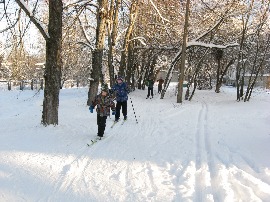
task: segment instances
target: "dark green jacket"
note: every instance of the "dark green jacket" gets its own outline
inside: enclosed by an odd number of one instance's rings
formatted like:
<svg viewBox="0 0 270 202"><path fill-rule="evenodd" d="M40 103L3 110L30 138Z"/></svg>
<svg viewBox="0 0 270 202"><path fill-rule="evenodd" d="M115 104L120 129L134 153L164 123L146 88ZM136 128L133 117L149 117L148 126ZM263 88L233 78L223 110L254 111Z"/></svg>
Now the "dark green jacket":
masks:
<svg viewBox="0 0 270 202"><path fill-rule="evenodd" d="M149 79L147 80L148 86L147 84L148 88L153 88L154 84L154 80L153 79Z"/></svg>

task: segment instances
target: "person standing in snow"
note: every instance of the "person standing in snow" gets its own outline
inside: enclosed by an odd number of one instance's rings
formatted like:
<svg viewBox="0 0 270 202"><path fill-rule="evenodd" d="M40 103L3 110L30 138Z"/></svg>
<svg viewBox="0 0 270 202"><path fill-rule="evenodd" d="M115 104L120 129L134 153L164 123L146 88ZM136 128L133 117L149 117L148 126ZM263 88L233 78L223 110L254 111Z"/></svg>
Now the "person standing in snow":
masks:
<svg viewBox="0 0 270 202"><path fill-rule="evenodd" d="M146 83L148 87L148 92L146 100L147 99L150 97L150 93L153 99L153 93L154 79L151 77L149 77L147 81L146 82Z"/></svg>
<svg viewBox="0 0 270 202"><path fill-rule="evenodd" d="M91 105L89 108L90 113L93 113L93 111L96 105L97 119L98 130L97 139L101 140L100 139L103 137L106 126L106 120L108 115L109 117L110 113L110 109L112 109L112 115L115 115L115 105L112 98L109 96L108 91L108 86L107 84L103 84L101 88L101 93L96 96Z"/></svg>
<svg viewBox="0 0 270 202"><path fill-rule="evenodd" d="M157 80L158 84L158 93L161 93L163 82L164 84L164 81L162 77L161 77Z"/></svg>
<svg viewBox="0 0 270 202"><path fill-rule="evenodd" d="M117 82L112 88L111 90L115 93L117 103L116 106L115 122L119 121L120 115L120 110L122 107L122 113L124 117L124 120L127 120L127 105L128 95L129 91L127 83L124 82L122 77L120 76L118 76L116 80Z"/></svg>

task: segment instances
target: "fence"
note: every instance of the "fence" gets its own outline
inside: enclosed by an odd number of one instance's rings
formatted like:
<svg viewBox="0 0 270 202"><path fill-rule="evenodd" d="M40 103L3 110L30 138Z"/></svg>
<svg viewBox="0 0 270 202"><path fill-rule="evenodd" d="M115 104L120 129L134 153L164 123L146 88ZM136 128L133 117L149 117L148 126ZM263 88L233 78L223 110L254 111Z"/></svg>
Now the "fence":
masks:
<svg viewBox="0 0 270 202"><path fill-rule="evenodd" d="M0 80L0 83L6 83L7 87L8 90L12 90L12 88L23 90L27 89L30 90L39 89L43 90L44 88L44 83L45 83L43 79L37 80L38 79L33 79L28 81L26 80L17 81L13 80ZM61 84L61 88L70 88L77 87L77 88L82 86L84 87L87 85L89 85L89 82L85 81L75 80L66 80Z"/></svg>
<svg viewBox="0 0 270 202"><path fill-rule="evenodd" d="M43 79L39 80L33 79L29 81L24 80L20 81L8 80L0 80L0 83L6 83L7 85L7 89L10 90L12 89L12 85L13 87L14 88L19 86L19 90L23 90L27 88L28 89L34 90L35 89L39 89L43 90L44 86L44 82Z"/></svg>

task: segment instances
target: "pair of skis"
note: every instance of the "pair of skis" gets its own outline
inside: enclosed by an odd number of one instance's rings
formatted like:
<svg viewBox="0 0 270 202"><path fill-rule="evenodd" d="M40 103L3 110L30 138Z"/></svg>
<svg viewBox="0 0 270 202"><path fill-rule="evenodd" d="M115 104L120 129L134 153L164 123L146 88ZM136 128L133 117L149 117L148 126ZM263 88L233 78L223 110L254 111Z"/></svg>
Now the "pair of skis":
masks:
<svg viewBox="0 0 270 202"><path fill-rule="evenodd" d="M114 121L114 122L111 127L112 128L119 122L121 121ZM121 122L121 126L122 125L128 120L124 120Z"/></svg>
<svg viewBox="0 0 270 202"><path fill-rule="evenodd" d="M105 137L99 138L101 137L97 137L96 139L91 140L91 142L86 144L88 145L86 146L91 146L98 142L99 141L103 140Z"/></svg>
<svg viewBox="0 0 270 202"><path fill-rule="evenodd" d="M109 136L106 136L101 138L97 137L96 139L91 140L91 142L86 144L88 145L86 146L90 146L89 147L102 140L106 138L107 137ZM120 121L114 121L114 122L111 127L112 128ZM128 120L124 120L121 122L121 126L122 125Z"/></svg>

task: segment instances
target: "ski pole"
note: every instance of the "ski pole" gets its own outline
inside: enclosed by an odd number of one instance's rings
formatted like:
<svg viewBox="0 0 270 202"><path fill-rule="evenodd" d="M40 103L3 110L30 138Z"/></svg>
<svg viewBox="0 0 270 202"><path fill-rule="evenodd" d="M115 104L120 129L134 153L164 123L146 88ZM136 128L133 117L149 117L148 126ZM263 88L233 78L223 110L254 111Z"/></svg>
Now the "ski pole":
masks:
<svg viewBox="0 0 270 202"><path fill-rule="evenodd" d="M137 124L138 122L134 108L133 103L131 97L130 98L130 99L132 107L136 121Z"/></svg>

